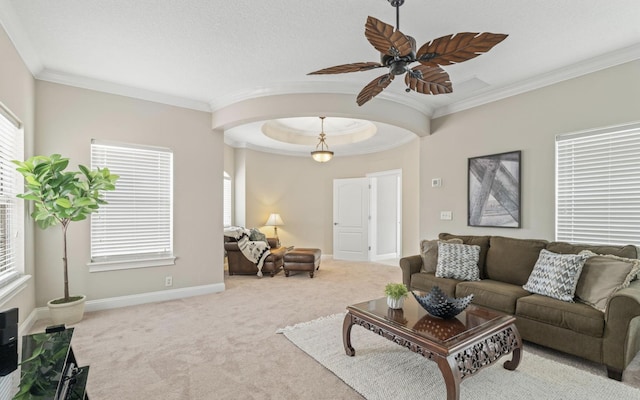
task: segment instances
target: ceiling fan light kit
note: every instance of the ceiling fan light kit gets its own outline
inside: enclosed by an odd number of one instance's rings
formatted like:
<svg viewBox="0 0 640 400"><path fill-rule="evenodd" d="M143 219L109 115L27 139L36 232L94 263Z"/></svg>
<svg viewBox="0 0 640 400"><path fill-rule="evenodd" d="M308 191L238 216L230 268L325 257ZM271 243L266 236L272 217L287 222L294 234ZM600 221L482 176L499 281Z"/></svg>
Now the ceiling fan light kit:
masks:
<svg viewBox="0 0 640 400"><path fill-rule="evenodd" d="M326 134L324 132L324 122L325 116L320 116L321 122L321 132L319 135L319 142L316 146L316 150L311 152L312 158L316 161L322 163L330 161L333 157L333 152L329 150L329 148L325 141ZM320 150L317 148L320 147Z"/></svg>
<svg viewBox="0 0 640 400"><path fill-rule="evenodd" d="M393 80L395 76L405 74L406 92L414 91L424 94L438 95L452 92L453 88L448 73L439 66L455 64L469 60L489 51L509 35L503 34L466 32L440 37L424 44L418 50L414 38L404 34L399 30L399 8L405 0L388 0L390 4L396 8L396 28L368 15L365 27L365 35L370 44L381 53L381 62L360 62L340 65L321 69L307 75L335 74L364 71L386 67L389 72L375 79L365 86L357 96L357 104L361 106L382 92ZM409 65L415 62L420 64L412 68Z"/></svg>

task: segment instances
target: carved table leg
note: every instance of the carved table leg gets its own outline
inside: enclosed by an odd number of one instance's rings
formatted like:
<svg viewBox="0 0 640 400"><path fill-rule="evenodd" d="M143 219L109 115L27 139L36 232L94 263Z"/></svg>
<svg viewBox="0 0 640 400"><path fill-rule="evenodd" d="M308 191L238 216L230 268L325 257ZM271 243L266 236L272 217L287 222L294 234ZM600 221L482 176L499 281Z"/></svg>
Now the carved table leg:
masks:
<svg viewBox="0 0 640 400"><path fill-rule="evenodd" d="M521 347L518 347L512 350L512 359L510 360L505 361L503 365L504 368L512 371L516 369L518 366L520 362L521 356Z"/></svg>
<svg viewBox="0 0 640 400"><path fill-rule="evenodd" d="M343 343L345 351L348 356L355 356L355 351L351 344L351 329L353 325L351 314L347 312L344 319L343 324Z"/></svg>
<svg viewBox="0 0 640 400"><path fill-rule="evenodd" d="M455 366L455 359L450 359L440 357L437 359L437 363L445 382L447 393L447 400L459 400L460 396L460 384L461 378L458 370Z"/></svg>

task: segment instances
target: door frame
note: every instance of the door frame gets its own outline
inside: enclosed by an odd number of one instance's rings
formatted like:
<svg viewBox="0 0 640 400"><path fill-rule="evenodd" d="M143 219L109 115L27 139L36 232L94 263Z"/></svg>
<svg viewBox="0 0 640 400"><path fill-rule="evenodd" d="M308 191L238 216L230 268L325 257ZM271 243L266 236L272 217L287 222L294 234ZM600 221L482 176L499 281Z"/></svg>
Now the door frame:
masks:
<svg viewBox="0 0 640 400"><path fill-rule="evenodd" d="M374 261L386 259L398 258L402 258L402 169L389 170L365 174L369 181L370 192L369 211L369 260ZM396 196L396 235L395 244L396 252L392 254L378 255L377 250L378 245L377 240L377 230L381 228L378 223L376 211L378 207L377 186L375 178L395 175L397 179L396 186L397 191Z"/></svg>

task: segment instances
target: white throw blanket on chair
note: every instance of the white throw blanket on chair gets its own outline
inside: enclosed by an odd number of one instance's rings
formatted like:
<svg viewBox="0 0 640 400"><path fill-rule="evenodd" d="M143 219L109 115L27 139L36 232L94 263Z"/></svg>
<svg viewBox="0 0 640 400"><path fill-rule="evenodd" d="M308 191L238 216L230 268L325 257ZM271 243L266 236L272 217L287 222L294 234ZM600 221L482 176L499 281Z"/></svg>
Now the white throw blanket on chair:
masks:
<svg viewBox="0 0 640 400"><path fill-rule="evenodd" d="M237 240L239 249L248 260L257 264L258 271L256 276L261 277L263 276L262 271L261 271L265 260L270 253L270 246L266 243L262 241L249 241L250 230L242 227L229 227L224 229L224 236L231 237Z"/></svg>

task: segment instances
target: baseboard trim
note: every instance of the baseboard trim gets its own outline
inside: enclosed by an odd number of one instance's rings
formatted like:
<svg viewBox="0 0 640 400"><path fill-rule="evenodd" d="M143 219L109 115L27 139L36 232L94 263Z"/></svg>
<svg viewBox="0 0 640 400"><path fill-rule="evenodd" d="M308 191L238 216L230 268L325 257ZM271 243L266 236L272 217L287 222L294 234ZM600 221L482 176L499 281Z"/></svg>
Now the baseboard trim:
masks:
<svg viewBox="0 0 640 400"><path fill-rule="evenodd" d="M208 294L221 292L225 290L224 282L219 284L204 285L192 287L158 291L139 294L87 301L85 307L85 311L90 312L111 309L143 304L173 300Z"/></svg>
<svg viewBox="0 0 640 400"><path fill-rule="evenodd" d="M31 312L23 322L23 323L19 325L19 335L20 337L29 333L34 324L36 323L39 318L39 313L37 308L31 311ZM47 314L48 316L48 312L47 310Z"/></svg>
<svg viewBox="0 0 640 400"><path fill-rule="evenodd" d="M218 283L216 284L204 285L192 287L150 292L132 295L123 296L94 300L90 300L85 303L85 312L91 312L124 307L179 299L221 292L225 290L225 283ZM35 309L21 326L22 332L28 332L35 322L39 320L49 318L49 312L47 307L40 307Z"/></svg>

